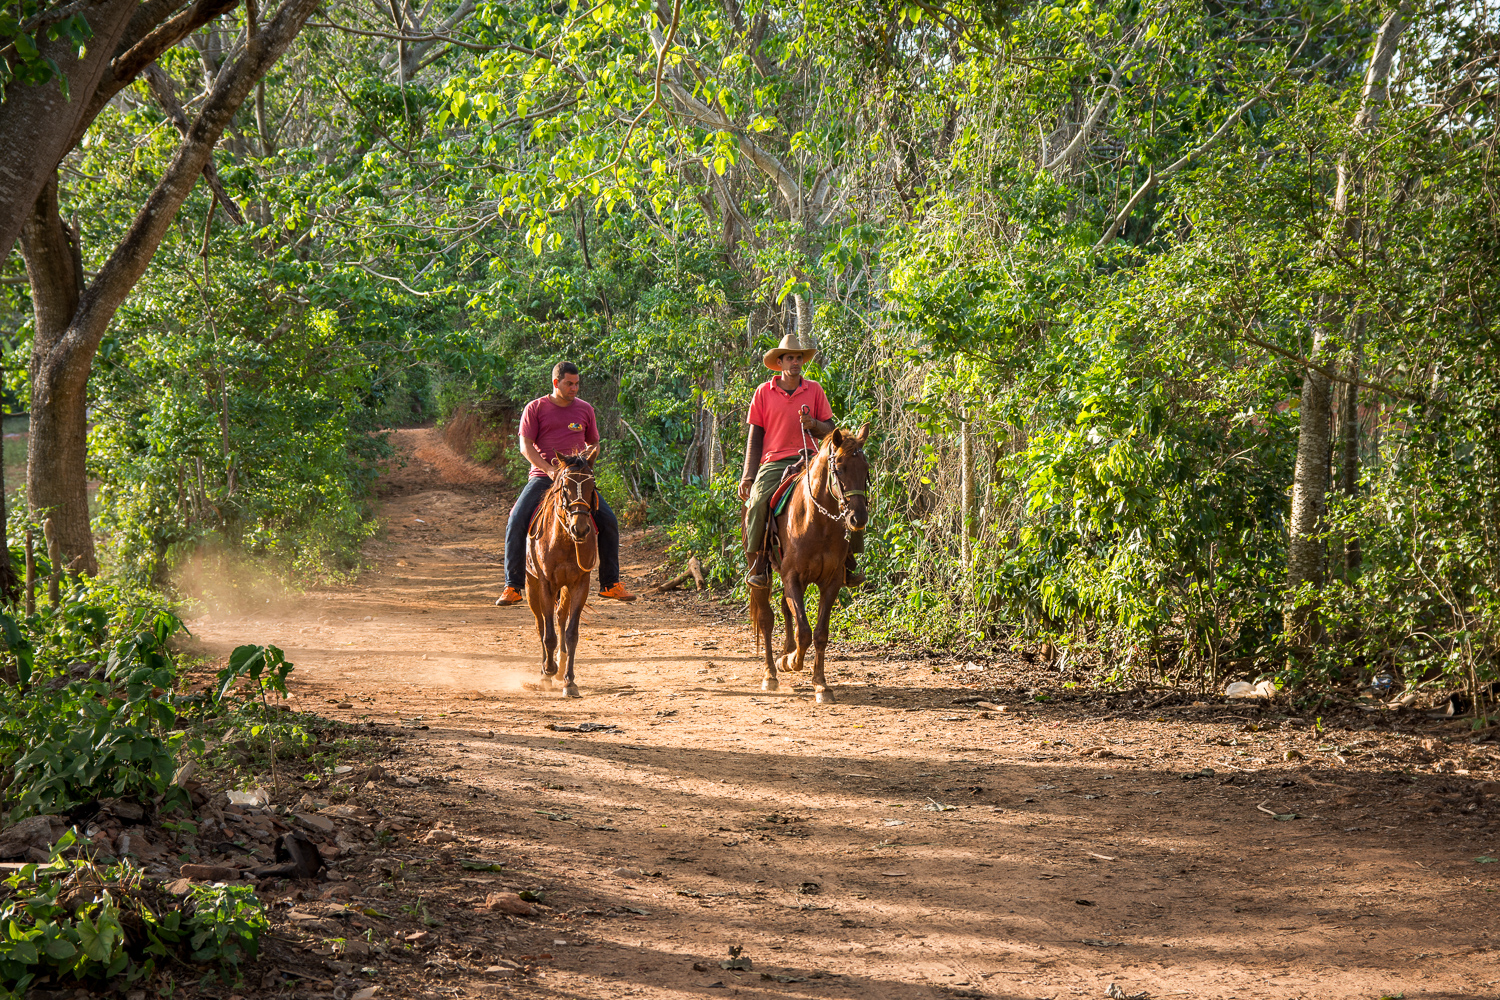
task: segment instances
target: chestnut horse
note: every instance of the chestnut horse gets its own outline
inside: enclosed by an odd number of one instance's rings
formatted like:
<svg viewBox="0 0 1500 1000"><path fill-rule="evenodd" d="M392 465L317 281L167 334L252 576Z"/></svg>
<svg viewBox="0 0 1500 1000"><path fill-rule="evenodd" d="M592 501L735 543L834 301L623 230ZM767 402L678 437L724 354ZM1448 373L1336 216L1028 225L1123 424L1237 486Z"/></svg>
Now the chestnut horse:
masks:
<svg viewBox="0 0 1500 1000"><path fill-rule="evenodd" d="M560 623L566 698L581 697L575 681L574 665L581 613L589 595L591 571L598 562L598 538L593 516L598 501L592 465L599 452L596 444L580 454L553 461L554 483L539 503L529 530L526 554L527 599L536 621L543 652L542 686L549 689L559 667L556 656Z"/></svg>
<svg viewBox="0 0 1500 1000"><path fill-rule="evenodd" d="M776 520L781 542L779 573L782 583L781 607L786 632L781 656L774 659L770 645L774 628L769 588L751 588L750 611L758 642L764 641L766 664L762 690L778 690L777 669L800 671L810 646L814 651L812 678L817 704L837 701L824 675L829 618L837 595L843 584L850 534L867 528L869 466L862 449L870 429L865 425L852 435L835 428L824 440L792 491L787 508ZM808 585L818 586L819 600L816 628L810 627L805 606L805 592ZM795 641L792 622L794 609L796 622Z"/></svg>

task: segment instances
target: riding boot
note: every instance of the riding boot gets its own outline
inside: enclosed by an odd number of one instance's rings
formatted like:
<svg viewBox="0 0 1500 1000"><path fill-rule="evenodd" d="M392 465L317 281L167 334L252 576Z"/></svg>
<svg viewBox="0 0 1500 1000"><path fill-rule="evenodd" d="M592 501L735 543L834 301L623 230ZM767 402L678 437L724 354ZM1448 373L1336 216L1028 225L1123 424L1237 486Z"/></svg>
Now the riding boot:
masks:
<svg viewBox="0 0 1500 1000"><path fill-rule="evenodd" d="M851 588L859 588L866 580L866 575L857 569L855 554L850 553L847 557L845 564L845 575L844 586Z"/></svg>
<svg viewBox="0 0 1500 1000"><path fill-rule="evenodd" d="M765 551L752 553L749 557L749 566L750 574L747 580L749 587L757 589L767 589L770 585L769 559Z"/></svg>

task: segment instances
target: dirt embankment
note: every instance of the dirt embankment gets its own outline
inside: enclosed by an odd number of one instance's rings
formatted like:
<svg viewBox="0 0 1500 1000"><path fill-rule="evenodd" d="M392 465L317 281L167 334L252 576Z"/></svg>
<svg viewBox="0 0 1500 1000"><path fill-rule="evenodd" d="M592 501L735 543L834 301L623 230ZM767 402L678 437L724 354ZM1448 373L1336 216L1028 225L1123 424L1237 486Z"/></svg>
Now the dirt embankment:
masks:
<svg viewBox="0 0 1500 1000"><path fill-rule="evenodd" d="M471 463L494 471L502 476L511 476L518 480L526 475L525 463L516 453L517 416L508 409L496 406L478 406L463 404L457 408L441 426L441 440L454 455Z"/></svg>
<svg viewBox="0 0 1500 1000"><path fill-rule="evenodd" d="M556 998L817 997L907 1000L1135 995L1206 998L1476 997L1500 994L1494 934L1496 752L1455 726L1403 731L1375 717L1331 732L1276 712L1208 704L1171 710L1131 700L1032 703L1033 667L894 658L887 650L841 646L831 660L842 703L816 707L805 681L766 694L741 610L680 594L588 608L578 670L582 701L525 690L540 664L535 629L526 609L496 609L506 498L503 476L454 454L435 430L397 432L407 463L383 480L385 534L368 549L373 567L356 585L242 613L209 613L191 626L215 652L245 641L276 642L288 651L297 703L389 736L384 776L353 787L325 777L308 794L353 806L335 892L289 887L278 911L284 949L243 995L329 996L379 985L379 997L540 996ZM625 582L642 590L661 557L638 532L627 541ZM513 915L496 893L540 889L538 916Z"/></svg>

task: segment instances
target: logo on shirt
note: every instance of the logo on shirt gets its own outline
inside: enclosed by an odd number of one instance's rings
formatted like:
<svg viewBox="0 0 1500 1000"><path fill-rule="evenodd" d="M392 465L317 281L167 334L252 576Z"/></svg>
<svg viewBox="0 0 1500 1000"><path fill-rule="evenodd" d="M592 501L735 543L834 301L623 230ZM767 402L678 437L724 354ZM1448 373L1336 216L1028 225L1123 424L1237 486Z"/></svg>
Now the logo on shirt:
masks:
<svg viewBox="0 0 1500 1000"><path fill-rule="evenodd" d="M585 428L581 422L574 421L568 424L568 430L574 432L580 432Z"/></svg>

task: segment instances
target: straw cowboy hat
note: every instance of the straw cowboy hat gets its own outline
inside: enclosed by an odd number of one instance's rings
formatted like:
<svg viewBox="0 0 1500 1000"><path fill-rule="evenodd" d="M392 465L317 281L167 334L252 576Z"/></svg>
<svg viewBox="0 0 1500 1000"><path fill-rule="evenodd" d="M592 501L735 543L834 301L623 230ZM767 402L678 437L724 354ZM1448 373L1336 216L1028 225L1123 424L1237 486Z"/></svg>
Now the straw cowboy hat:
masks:
<svg viewBox="0 0 1500 1000"><path fill-rule="evenodd" d="M780 356L787 353L801 353L804 366L816 355L817 351L810 340L804 341L799 339L796 334L787 334L778 345L765 353L763 359L765 366L774 371L781 371Z"/></svg>

